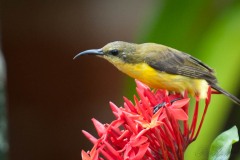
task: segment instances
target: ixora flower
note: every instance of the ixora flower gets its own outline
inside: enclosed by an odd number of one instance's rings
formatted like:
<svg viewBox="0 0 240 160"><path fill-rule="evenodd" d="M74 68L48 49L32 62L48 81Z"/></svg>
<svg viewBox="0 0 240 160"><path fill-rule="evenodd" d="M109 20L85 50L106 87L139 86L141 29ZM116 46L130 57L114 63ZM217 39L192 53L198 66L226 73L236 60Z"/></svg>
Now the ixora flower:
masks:
<svg viewBox="0 0 240 160"><path fill-rule="evenodd" d="M134 103L124 97L124 107L118 107L110 101L110 106L114 115L117 118L109 124L103 124L93 118L92 120L98 134L99 138L96 138L84 130L83 133L94 145L91 151L86 152L82 150L82 160L100 160L104 159L113 160L159 160L157 159L169 160L184 159L184 152L189 144L196 139L202 126L205 115L207 111L211 96L211 90L209 86L208 96L205 102L205 106L203 114L199 116L199 100L197 97L195 103L193 116L189 117L190 99L187 93L181 94L169 94L169 92L165 90L152 90L144 84L136 80L137 88L136 88L139 98L134 95ZM201 117L199 125L197 125L198 119Z"/></svg>

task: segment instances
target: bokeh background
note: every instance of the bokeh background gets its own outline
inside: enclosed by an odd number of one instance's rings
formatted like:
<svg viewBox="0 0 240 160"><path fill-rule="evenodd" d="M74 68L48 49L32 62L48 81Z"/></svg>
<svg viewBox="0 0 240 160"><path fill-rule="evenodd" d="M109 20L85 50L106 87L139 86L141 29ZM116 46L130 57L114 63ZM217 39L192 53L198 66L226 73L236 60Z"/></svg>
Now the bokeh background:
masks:
<svg viewBox="0 0 240 160"><path fill-rule="evenodd" d="M7 155L9 160L72 160L81 159L81 149L88 150L93 145L82 135L81 130L86 130L96 135L91 121L93 117L104 123L110 122L113 118L108 103L113 100L119 107L123 104L122 96L133 97L135 86L134 81L118 71L109 63L97 57L88 56L72 61L73 56L79 52L88 49L99 48L111 41L119 40L139 43L148 42L154 42L164 44L191 54L205 62L216 70L220 85L240 98L240 78L239 74L240 64L240 0L197 0L193 1L187 0L153 0L111 1L103 0L99 1L75 0L66 1L48 0L1 0L1 44L6 63L7 72L7 80L5 84L1 83L1 112L2 121L1 134L6 141L6 124L8 124L7 134L9 146L2 139L0 147L2 159L6 159ZM235 125L240 129L240 107L235 105L228 99L221 95L214 95L201 132L197 141L190 145L186 154L186 159L206 159L210 144L217 135ZM233 146L232 159L239 159L239 144ZM9 122L5 122L4 116Z"/></svg>

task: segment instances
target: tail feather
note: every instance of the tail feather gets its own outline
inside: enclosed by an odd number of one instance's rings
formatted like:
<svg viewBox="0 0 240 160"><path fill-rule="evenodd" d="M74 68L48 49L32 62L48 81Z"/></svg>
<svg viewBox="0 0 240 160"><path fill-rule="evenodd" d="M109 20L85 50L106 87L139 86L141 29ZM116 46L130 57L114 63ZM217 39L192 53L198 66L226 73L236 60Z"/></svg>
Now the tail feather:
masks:
<svg viewBox="0 0 240 160"><path fill-rule="evenodd" d="M233 95L223 89L215 84L211 84L211 87L216 90L230 98L232 101L239 105L240 105L240 99L239 99Z"/></svg>

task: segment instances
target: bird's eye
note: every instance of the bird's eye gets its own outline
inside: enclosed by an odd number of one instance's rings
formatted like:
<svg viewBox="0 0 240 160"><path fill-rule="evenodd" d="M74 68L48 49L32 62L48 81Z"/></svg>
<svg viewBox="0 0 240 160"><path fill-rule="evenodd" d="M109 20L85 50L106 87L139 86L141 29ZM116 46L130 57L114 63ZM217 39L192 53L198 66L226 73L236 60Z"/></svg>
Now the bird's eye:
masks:
<svg viewBox="0 0 240 160"><path fill-rule="evenodd" d="M112 50L111 49L110 53L115 56L119 54L119 51L116 49Z"/></svg>

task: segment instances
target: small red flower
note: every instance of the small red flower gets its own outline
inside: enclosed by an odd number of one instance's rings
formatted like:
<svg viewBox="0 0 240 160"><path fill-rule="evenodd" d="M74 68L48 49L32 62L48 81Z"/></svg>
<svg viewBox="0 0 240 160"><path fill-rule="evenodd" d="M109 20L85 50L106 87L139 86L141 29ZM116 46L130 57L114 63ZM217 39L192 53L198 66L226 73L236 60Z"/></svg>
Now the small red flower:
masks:
<svg viewBox="0 0 240 160"><path fill-rule="evenodd" d="M200 125L197 126L199 105L199 100L197 97L196 100L194 114L192 118L191 124L189 124L190 119L188 113L190 99L186 91L184 95L178 94L170 94L165 90L150 90L150 88L144 84L136 80L137 88L136 88L139 98L139 99L134 95L134 103L124 97L124 107L118 107L110 101L110 106L114 115L117 118L109 124L103 124L95 119L92 119L94 125L97 131L99 138L96 138L86 131L83 131L84 134L94 145L91 151L86 152L82 150L82 156L83 160L113 159L120 160L153 160L160 159L169 160L184 159L184 152L189 144L196 139L199 133L210 102L211 94L210 86L208 92L208 97L206 100L204 112L202 116L201 115Z"/></svg>
<svg viewBox="0 0 240 160"><path fill-rule="evenodd" d="M82 151L82 159L85 160L98 160L99 159L99 155L97 149L96 151L97 145L94 145L94 146L91 151L87 153L83 150Z"/></svg>

